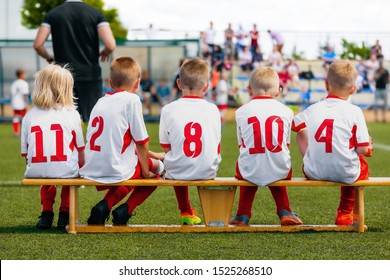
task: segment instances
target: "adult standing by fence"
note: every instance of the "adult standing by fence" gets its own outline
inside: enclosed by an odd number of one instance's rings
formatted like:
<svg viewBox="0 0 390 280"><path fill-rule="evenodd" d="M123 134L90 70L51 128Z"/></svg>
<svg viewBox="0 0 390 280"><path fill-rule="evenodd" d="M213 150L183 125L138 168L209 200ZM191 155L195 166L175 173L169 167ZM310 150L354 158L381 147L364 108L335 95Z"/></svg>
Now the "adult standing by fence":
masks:
<svg viewBox="0 0 390 280"><path fill-rule="evenodd" d="M53 9L45 16L36 36L34 43L34 48L38 54L50 63L54 62L61 65L68 64L73 72L75 81L74 88L74 93L77 100L78 110L84 122L88 121L91 110L97 101L102 95L102 84L101 69L99 63L99 56L103 62L109 61L109 56L115 48L116 44L111 30L109 24L103 14L98 10L78 0L69 0ZM44 44L50 34L52 35L54 57L50 54L44 46ZM101 52L99 49L99 38L102 40L105 47Z"/></svg>
<svg viewBox="0 0 390 280"><path fill-rule="evenodd" d="M273 45L277 47L278 51L282 54L282 50L284 45L284 39L280 33L273 31L269 30L266 32L268 32L270 36L272 41L273 41Z"/></svg>

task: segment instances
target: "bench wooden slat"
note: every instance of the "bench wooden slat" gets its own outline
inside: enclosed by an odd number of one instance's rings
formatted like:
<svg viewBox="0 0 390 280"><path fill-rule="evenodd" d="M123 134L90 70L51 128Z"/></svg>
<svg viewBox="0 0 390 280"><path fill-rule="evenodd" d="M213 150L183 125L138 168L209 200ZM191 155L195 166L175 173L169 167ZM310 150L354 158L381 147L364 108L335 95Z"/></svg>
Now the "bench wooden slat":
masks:
<svg viewBox="0 0 390 280"><path fill-rule="evenodd" d="M257 185L244 180L237 180L233 178L226 178L220 177L213 180L197 180L187 181L183 180L153 179L138 179L126 180L122 182L109 184L113 186L125 185L136 186L215 186L255 186ZM107 185L90 180L81 178L58 179L46 178L26 178L22 180L22 185L43 185L48 184L59 185L90 186L94 186ZM334 186L347 185L342 183L323 181L309 180L302 178L293 178L290 180L280 180L269 185L272 186L313 186L311 187L320 186ZM390 186L390 177L377 177L366 180L361 180L347 186L365 186L363 187L372 186Z"/></svg>

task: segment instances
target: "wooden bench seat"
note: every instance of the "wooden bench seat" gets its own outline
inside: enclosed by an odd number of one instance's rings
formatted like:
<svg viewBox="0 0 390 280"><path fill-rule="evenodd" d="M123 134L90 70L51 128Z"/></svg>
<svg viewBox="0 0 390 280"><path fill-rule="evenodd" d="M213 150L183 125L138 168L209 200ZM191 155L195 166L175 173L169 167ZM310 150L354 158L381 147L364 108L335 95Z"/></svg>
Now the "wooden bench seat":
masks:
<svg viewBox="0 0 390 280"><path fill-rule="evenodd" d="M367 228L364 223L364 187L377 186L390 186L390 178L386 177L378 177L356 182L348 186L356 188L356 195L354 213L358 214L354 226L318 225L283 226L275 225L252 225L245 227L239 227L229 226L228 223L230 218L237 186L256 186L246 180L237 180L234 178L223 178L221 177L214 180L195 180L191 181L175 180L153 179L142 179L126 180L122 182L110 185L114 186L118 185L139 186L197 186L202 208L204 225L194 226L166 225L138 225L118 226L104 225L106 226L78 225L79 215L79 207L78 188L81 186L89 186L106 185L93 181L80 178L65 179L37 178L27 178L22 180L22 184L27 186L48 185L54 185L61 186L66 185L70 186L70 220L67 229L69 233L86 232L246 232L269 231L277 231L290 232L311 230L318 231L351 231L364 232ZM272 183L270 187L278 186L299 187L313 187L330 186L337 187L342 184L339 183L324 181L307 180L303 178L293 178L290 180L283 180Z"/></svg>

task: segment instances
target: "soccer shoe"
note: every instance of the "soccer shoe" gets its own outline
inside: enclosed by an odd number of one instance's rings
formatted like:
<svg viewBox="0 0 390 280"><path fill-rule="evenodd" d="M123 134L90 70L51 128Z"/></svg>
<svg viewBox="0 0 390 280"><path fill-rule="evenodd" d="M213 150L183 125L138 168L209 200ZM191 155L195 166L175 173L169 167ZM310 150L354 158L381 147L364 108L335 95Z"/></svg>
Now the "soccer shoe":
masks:
<svg viewBox="0 0 390 280"><path fill-rule="evenodd" d="M183 213L181 213L180 218L180 224L183 225L197 225L201 223L201 218L200 218L196 215L198 214L196 210L195 209L191 209L191 213L187 212Z"/></svg>
<svg viewBox="0 0 390 280"><path fill-rule="evenodd" d="M336 225L340 225L347 226L352 225L354 222L353 218L353 214L351 213L344 213L340 211L338 211L335 222Z"/></svg>
<svg viewBox="0 0 390 280"><path fill-rule="evenodd" d="M53 221L54 213L51 211L43 211L41 214L41 216L39 216L38 221L36 225L36 228L41 229L50 229L52 225Z"/></svg>
<svg viewBox="0 0 390 280"><path fill-rule="evenodd" d="M132 214L129 215L128 212L129 207L127 204L123 204L118 207L112 212L113 218L112 220L114 225L127 225L128 220L134 215Z"/></svg>
<svg viewBox="0 0 390 280"><path fill-rule="evenodd" d="M109 212L108 204L106 200L102 200L91 209L91 213L90 216L87 221L89 225L104 225L106 220L108 219L110 211Z"/></svg>
<svg viewBox="0 0 390 280"><path fill-rule="evenodd" d="M68 226L69 222L69 212L61 211L60 210L57 224L57 228L60 230L65 230L67 224Z"/></svg>
<svg viewBox="0 0 390 280"><path fill-rule="evenodd" d="M302 221L300 220L295 212L291 212L283 209L283 210L280 211L278 215L281 223L281 226L286 226L301 225L302 223Z"/></svg>
<svg viewBox="0 0 390 280"><path fill-rule="evenodd" d="M248 226L249 224L249 218L248 216L244 214L245 215L235 216L229 223L229 225L240 226Z"/></svg>

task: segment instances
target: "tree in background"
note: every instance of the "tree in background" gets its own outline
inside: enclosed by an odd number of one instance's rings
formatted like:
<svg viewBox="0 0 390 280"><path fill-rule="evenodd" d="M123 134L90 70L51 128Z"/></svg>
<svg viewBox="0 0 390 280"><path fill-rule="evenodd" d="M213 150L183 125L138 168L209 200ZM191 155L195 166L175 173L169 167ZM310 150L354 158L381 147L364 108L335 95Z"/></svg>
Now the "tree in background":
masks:
<svg viewBox="0 0 390 280"><path fill-rule="evenodd" d="M22 17L22 25L30 29L38 28L47 12L48 12L55 7L65 2L65 0L47 0L43 1L33 0L24 0L24 1L21 13ZM100 10L105 16L110 25L113 34L116 39L126 39L128 30L124 27L122 25L119 19L118 10L114 8L105 10L104 7L104 0L84 0L85 3L90 5Z"/></svg>

